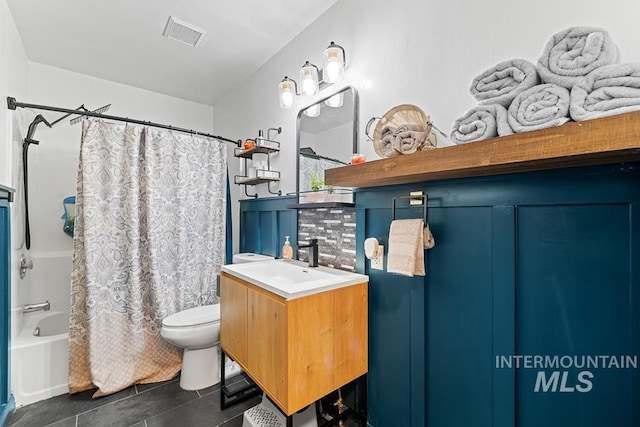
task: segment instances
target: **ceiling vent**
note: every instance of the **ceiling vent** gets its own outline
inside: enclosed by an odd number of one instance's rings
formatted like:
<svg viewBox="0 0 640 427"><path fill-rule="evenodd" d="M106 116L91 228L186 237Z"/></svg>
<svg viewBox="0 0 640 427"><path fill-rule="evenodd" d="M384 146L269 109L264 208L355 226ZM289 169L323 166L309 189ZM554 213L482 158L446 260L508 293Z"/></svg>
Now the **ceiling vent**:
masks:
<svg viewBox="0 0 640 427"><path fill-rule="evenodd" d="M168 38L188 45L194 47L198 47L206 35L206 31L193 25L171 16L170 15L162 35Z"/></svg>

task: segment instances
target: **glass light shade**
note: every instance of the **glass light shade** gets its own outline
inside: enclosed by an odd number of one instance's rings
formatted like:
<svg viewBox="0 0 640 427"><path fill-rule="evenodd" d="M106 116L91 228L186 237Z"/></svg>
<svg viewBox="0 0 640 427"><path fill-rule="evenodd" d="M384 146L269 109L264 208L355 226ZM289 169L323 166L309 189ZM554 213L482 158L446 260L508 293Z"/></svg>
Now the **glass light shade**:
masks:
<svg viewBox="0 0 640 427"><path fill-rule="evenodd" d="M304 112L304 114L309 117L318 117L320 114L320 104L315 104L307 108Z"/></svg>
<svg viewBox="0 0 640 427"><path fill-rule="evenodd" d="M280 103L280 107L284 109L289 109L294 105L297 91L297 86L295 81L285 76L283 80L279 83L278 88L279 99Z"/></svg>
<svg viewBox="0 0 640 427"><path fill-rule="evenodd" d="M332 96L328 99L325 102L325 104L331 107L336 108L341 107L343 104L344 97L344 93L342 92Z"/></svg>
<svg viewBox="0 0 640 427"><path fill-rule="evenodd" d="M312 64L307 60L300 70L299 77L301 82L302 92L306 95L313 95L319 92L318 70L316 66Z"/></svg>
<svg viewBox="0 0 640 427"><path fill-rule="evenodd" d="M323 80L328 83L336 83L344 80L344 69L345 67L344 50L341 46L337 45L332 41L330 45L325 50L323 53Z"/></svg>

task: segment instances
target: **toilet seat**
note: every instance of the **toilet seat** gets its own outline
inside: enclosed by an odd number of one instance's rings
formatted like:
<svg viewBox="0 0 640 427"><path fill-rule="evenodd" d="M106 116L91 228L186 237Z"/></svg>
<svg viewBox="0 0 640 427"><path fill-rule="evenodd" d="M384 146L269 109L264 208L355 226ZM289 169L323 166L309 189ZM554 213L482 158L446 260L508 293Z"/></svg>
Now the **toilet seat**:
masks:
<svg viewBox="0 0 640 427"><path fill-rule="evenodd" d="M196 307L175 313L165 318L162 322L163 326L173 328L185 328L197 326L202 326L220 322L220 304L213 304Z"/></svg>

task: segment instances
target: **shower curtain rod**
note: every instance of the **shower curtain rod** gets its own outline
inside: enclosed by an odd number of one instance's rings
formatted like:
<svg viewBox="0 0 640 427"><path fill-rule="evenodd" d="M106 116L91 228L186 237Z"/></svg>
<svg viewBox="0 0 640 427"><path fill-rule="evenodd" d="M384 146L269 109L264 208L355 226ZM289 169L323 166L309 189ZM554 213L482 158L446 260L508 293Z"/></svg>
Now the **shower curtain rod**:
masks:
<svg viewBox="0 0 640 427"><path fill-rule="evenodd" d="M139 120L116 116L102 114L89 111L81 111L65 108L42 105L17 102L15 98L11 97L7 97L7 107L11 110L16 110L16 108L29 108L41 110L52 111L77 115L94 117L143 125L177 131L195 135L203 136L226 142L232 143L239 147L241 146L241 140L233 140L223 137L196 131L148 121Z"/></svg>

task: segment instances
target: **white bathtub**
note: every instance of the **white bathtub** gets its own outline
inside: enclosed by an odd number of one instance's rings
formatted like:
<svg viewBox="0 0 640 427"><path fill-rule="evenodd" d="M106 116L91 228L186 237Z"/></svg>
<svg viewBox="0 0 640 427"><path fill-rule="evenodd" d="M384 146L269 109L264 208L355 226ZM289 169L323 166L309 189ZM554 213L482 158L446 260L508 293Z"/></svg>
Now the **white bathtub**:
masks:
<svg viewBox="0 0 640 427"><path fill-rule="evenodd" d="M25 314L21 330L13 340L11 348L12 378L12 392L15 398L16 406L22 406L62 394L68 393L68 342L69 314L65 312L49 311L51 312L38 312ZM37 327L41 336L34 336Z"/></svg>

